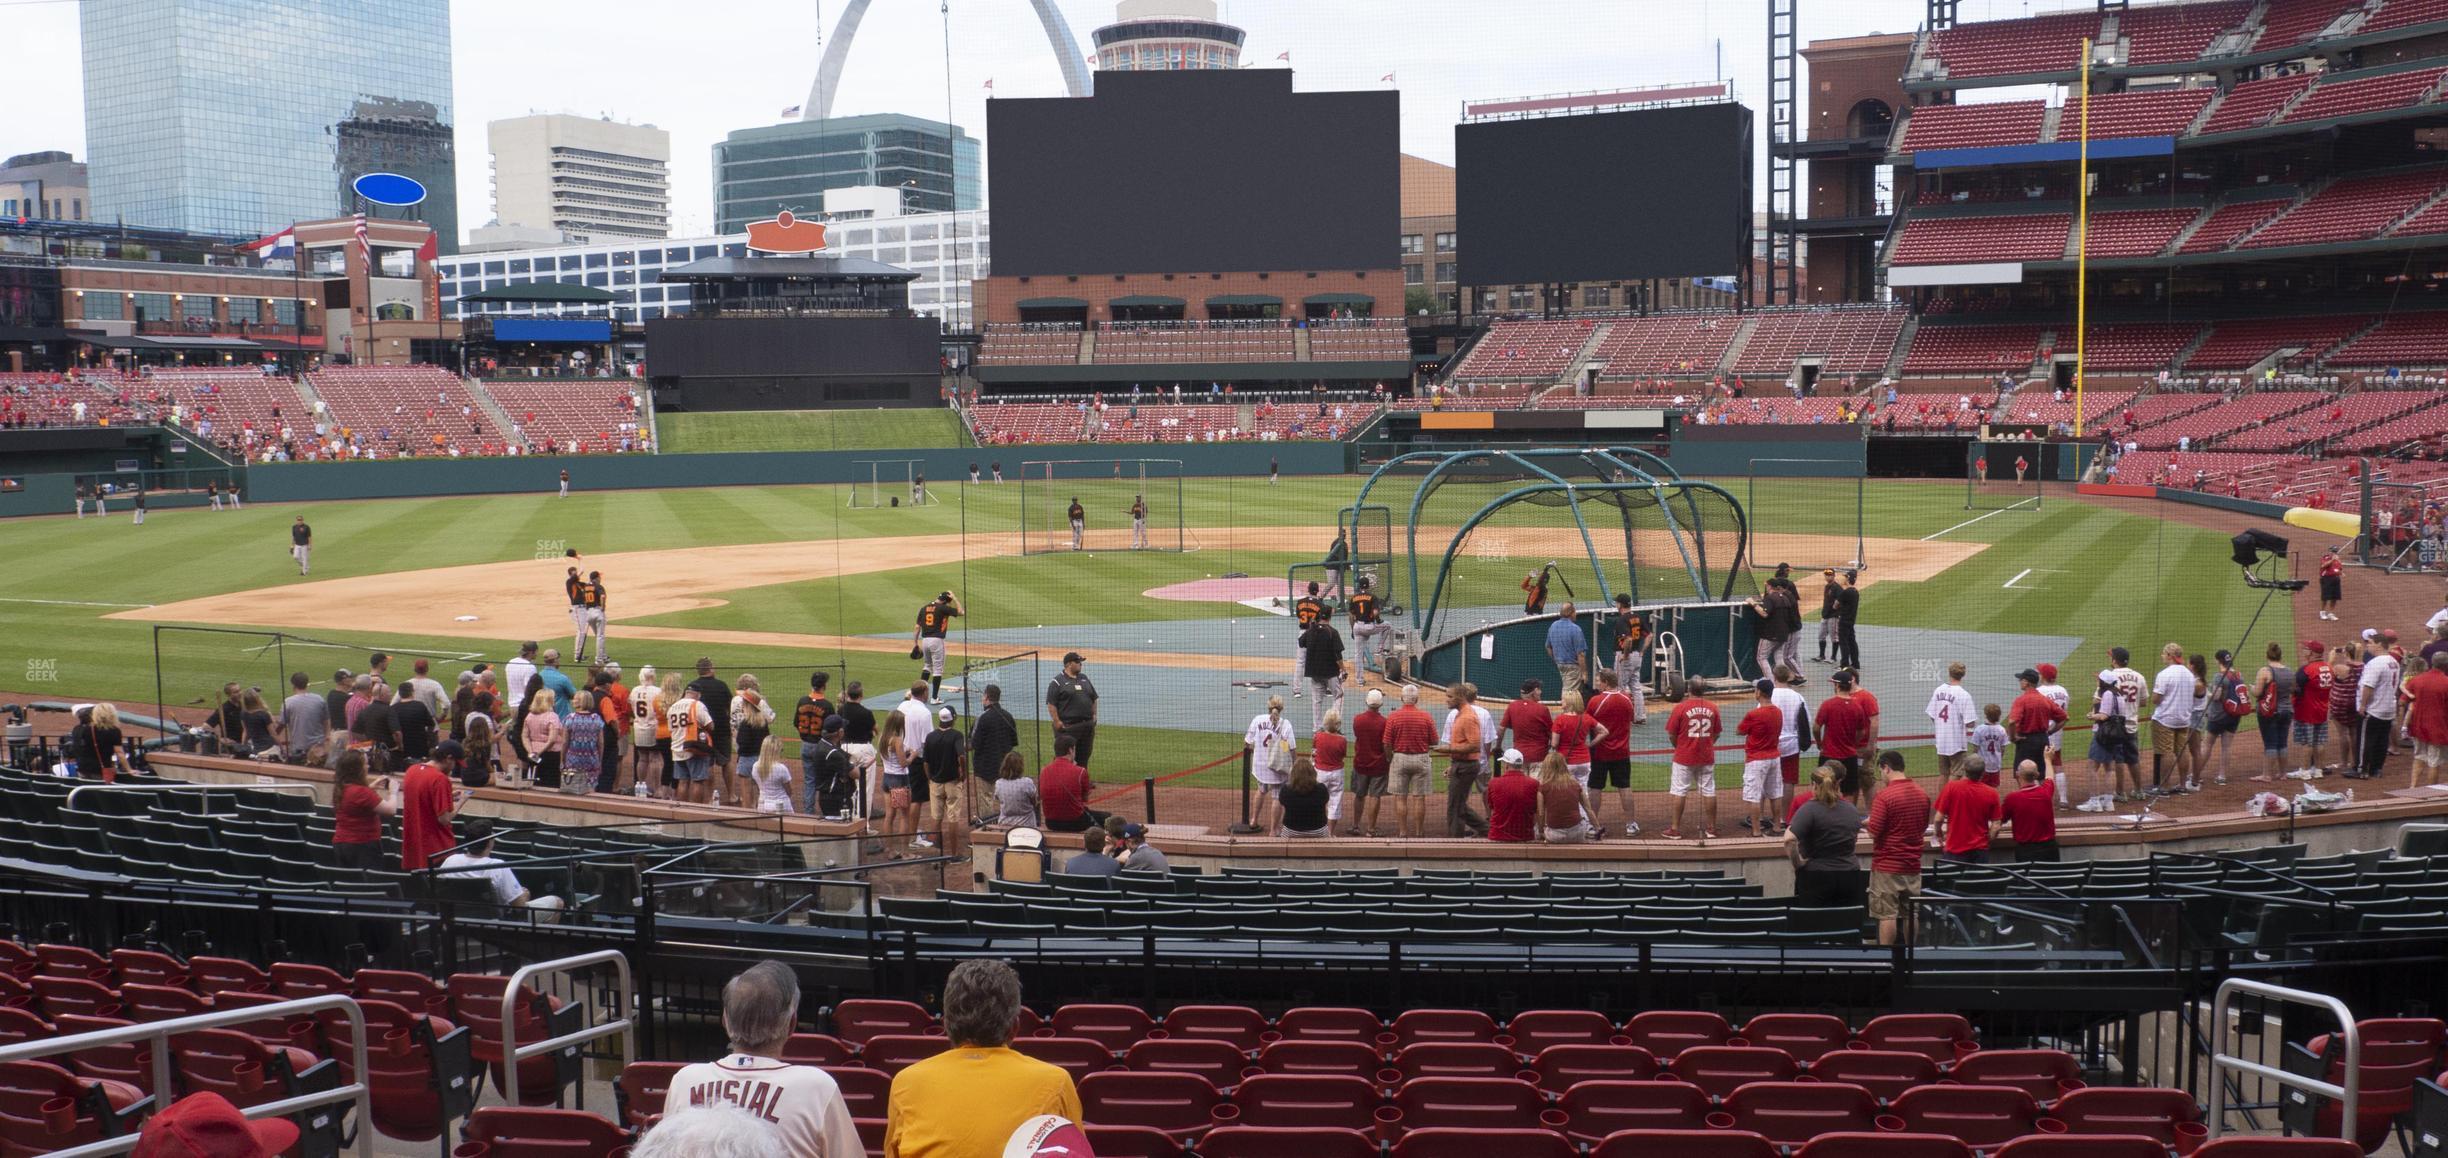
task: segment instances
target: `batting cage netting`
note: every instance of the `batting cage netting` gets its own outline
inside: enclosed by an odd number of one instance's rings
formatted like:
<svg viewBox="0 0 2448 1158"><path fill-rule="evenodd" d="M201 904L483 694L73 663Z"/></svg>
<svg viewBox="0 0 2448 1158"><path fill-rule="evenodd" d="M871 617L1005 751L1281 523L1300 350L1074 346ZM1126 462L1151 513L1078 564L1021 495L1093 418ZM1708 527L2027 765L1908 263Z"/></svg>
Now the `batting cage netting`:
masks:
<svg viewBox="0 0 2448 1158"><path fill-rule="evenodd" d="M855 509L871 509L898 506L928 506L940 503L924 475L922 461L914 459L857 460L853 464L855 481L849 487L848 506Z"/></svg>
<svg viewBox="0 0 2448 1158"><path fill-rule="evenodd" d="M1182 462L1175 459L1115 458L1108 459L1032 460L1020 463L1022 553L1032 555L1064 551L1184 551L1189 546L1184 532Z"/></svg>

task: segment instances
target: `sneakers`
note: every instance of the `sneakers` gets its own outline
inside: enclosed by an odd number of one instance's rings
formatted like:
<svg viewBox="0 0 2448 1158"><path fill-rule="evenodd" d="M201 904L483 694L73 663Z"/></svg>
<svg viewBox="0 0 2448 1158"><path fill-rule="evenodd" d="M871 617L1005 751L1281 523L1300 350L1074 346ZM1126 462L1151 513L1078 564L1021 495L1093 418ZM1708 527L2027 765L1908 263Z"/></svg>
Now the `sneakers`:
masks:
<svg viewBox="0 0 2448 1158"><path fill-rule="evenodd" d="M936 847L935 843L921 835L914 837L911 843L914 847L927 848L932 848Z"/></svg>
<svg viewBox="0 0 2448 1158"><path fill-rule="evenodd" d="M1670 827L1661 834L1662 838L1668 840L1679 840L1683 838L1678 828Z"/></svg>
<svg viewBox="0 0 2448 1158"><path fill-rule="evenodd" d="M1642 830L1638 822L1626 821L1621 837L1629 839L1639 836Z"/></svg>

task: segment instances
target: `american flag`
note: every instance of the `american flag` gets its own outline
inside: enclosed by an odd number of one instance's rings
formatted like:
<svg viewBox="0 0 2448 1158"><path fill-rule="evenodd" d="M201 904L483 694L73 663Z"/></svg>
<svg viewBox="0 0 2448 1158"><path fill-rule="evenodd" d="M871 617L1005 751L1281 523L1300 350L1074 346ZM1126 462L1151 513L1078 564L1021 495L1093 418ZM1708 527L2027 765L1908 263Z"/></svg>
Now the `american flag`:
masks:
<svg viewBox="0 0 2448 1158"><path fill-rule="evenodd" d="M366 217L363 212L354 214L354 238L362 259L370 269L372 264Z"/></svg>

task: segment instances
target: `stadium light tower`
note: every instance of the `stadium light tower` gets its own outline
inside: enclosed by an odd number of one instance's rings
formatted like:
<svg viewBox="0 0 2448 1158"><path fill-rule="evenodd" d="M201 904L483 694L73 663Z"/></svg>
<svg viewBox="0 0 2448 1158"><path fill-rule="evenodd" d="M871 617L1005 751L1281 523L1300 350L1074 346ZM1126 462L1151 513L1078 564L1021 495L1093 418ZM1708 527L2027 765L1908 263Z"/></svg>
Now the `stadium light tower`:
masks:
<svg viewBox="0 0 2448 1158"><path fill-rule="evenodd" d="M849 0L820 59L819 70L807 99L801 107L801 120L820 121L828 118L843 67L856 32L872 0ZM1092 75L1074 36L1053 0L1029 0L1039 19L1063 76L1068 95L1083 98L1092 93Z"/></svg>

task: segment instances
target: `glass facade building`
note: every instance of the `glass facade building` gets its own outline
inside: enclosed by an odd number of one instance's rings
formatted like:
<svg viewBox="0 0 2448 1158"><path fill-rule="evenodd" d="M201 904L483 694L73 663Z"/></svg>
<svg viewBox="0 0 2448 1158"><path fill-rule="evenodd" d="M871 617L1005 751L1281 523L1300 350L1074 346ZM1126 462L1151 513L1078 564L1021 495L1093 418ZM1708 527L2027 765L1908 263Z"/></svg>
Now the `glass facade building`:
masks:
<svg viewBox="0 0 2448 1158"><path fill-rule="evenodd" d="M825 191L859 185L903 189L909 211L975 210L983 205L983 169L979 141L957 126L898 114L875 114L814 121L795 121L734 131L713 148L716 229L724 233L744 232L747 223L771 218L783 208L811 218L823 214Z"/></svg>
<svg viewBox="0 0 2448 1158"><path fill-rule="evenodd" d="M452 121L452 61L448 0L81 0L80 14L91 219L252 238L304 220L327 219L355 211L342 197L341 132L362 101L422 102L445 130ZM427 185L431 195L455 199L455 175Z"/></svg>

